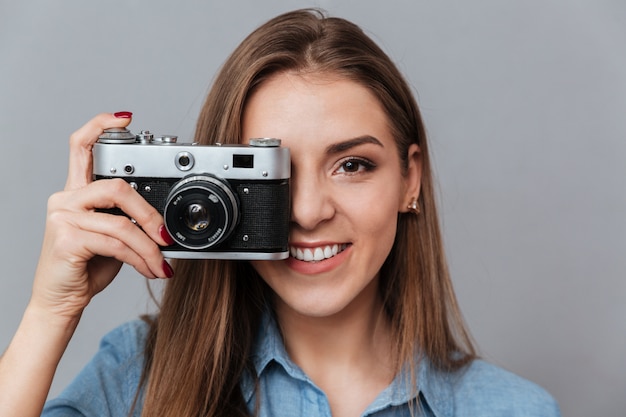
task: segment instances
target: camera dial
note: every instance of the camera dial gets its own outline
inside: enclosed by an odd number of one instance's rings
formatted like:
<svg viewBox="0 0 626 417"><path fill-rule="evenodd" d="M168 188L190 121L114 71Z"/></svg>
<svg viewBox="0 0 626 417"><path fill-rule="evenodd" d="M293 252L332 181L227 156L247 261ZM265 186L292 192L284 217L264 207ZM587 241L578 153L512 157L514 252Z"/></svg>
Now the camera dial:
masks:
<svg viewBox="0 0 626 417"><path fill-rule="evenodd" d="M130 144L135 143L137 137L126 128L111 128L109 129L105 129L103 133L99 136L98 140L100 143L113 144Z"/></svg>
<svg viewBox="0 0 626 417"><path fill-rule="evenodd" d="M146 130L142 130L139 134L136 135L136 141L139 143L145 144L153 142L154 136L150 131Z"/></svg>
<svg viewBox="0 0 626 417"><path fill-rule="evenodd" d="M154 142L156 143L165 144L173 144L177 143L178 137L179 136L171 135L162 135L164 136L159 136L154 138Z"/></svg>
<svg viewBox="0 0 626 417"><path fill-rule="evenodd" d="M251 138L249 141L249 145L253 147L279 147L281 144L281 140L276 138Z"/></svg>

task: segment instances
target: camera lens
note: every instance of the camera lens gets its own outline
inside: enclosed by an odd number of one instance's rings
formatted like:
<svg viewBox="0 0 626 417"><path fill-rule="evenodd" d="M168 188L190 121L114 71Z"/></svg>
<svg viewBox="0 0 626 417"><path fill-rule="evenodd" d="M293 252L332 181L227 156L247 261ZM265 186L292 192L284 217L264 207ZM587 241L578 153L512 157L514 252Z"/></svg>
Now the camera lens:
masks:
<svg viewBox="0 0 626 417"><path fill-rule="evenodd" d="M230 234L237 224L239 216L239 205L236 193L231 188L227 182L208 174L201 174L183 178L172 187L166 201L164 212L165 225L173 239L180 245L188 249L197 250L207 249L224 241Z"/></svg>
<svg viewBox="0 0 626 417"><path fill-rule="evenodd" d="M209 226L210 222L210 216L208 213L207 207L201 204L195 203L187 206L186 210L183 215L183 218L188 229L195 231L200 231L204 230Z"/></svg>

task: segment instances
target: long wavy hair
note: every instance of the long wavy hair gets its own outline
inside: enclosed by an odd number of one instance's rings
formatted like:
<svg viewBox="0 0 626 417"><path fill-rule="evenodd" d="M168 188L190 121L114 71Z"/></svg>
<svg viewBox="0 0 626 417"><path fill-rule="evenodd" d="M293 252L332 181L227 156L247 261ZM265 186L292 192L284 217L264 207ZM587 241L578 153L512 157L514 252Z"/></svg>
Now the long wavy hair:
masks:
<svg viewBox="0 0 626 417"><path fill-rule="evenodd" d="M414 370L416 363L424 358L441 371L454 371L464 366L477 356L459 311L445 260L425 131L418 107L408 84L388 56L357 26L347 20L326 16L322 11L306 9L287 13L270 20L252 33L238 46L219 71L199 116L195 138L198 143L239 143L242 139L242 114L251 91L269 78L282 72L332 74L358 83L369 89L381 103L387 115L402 163L407 166L408 147L416 142L421 150L422 165L421 190L418 203L421 214L400 213L394 246L380 270L380 295L393 332L397 369L409 364ZM271 291L248 263L218 260L180 260L175 263L176 275L165 288L158 318L152 321L146 346L143 384L145 389L142 417L221 416L250 415L238 385L244 372L251 371L250 356L261 312L271 303Z"/></svg>

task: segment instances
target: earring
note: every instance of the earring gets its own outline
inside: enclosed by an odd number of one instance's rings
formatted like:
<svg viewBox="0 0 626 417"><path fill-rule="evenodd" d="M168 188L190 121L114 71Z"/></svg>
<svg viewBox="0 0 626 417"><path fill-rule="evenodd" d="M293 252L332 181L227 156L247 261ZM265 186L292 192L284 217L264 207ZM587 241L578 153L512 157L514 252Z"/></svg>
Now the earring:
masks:
<svg viewBox="0 0 626 417"><path fill-rule="evenodd" d="M418 201L417 197L414 197L411 201L407 208L412 212L415 214L419 214L420 213L420 209L418 205Z"/></svg>

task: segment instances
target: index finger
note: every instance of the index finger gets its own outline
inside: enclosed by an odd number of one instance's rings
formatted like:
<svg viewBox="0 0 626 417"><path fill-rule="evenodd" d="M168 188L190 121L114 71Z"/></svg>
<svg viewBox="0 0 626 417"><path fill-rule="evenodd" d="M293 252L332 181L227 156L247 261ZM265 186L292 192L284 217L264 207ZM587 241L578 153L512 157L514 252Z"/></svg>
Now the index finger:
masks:
<svg viewBox="0 0 626 417"><path fill-rule="evenodd" d="M75 132L70 137L69 167L67 180L65 190L74 190L84 187L92 181L92 172L93 168L92 151L93 146L105 129L119 127L125 127L129 125L132 117L132 113L124 111L115 113L103 113L96 116Z"/></svg>

